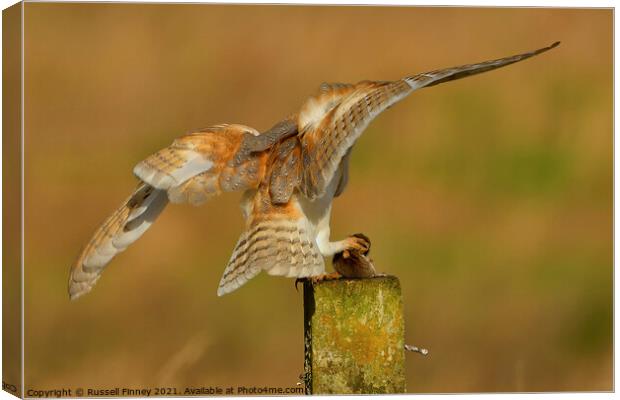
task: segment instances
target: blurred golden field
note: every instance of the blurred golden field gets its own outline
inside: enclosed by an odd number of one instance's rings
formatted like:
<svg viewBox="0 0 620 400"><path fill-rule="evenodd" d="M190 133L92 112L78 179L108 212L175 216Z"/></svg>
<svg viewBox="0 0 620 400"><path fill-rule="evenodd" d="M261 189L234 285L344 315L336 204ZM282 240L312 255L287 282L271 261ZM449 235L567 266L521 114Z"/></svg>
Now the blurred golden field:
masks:
<svg viewBox="0 0 620 400"><path fill-rule="evenodd" d="M137 162L189 130L222 122L243 123L263 131L301 105L320 83L395 79L418 72L511 55L562 40L562 46L536 58L486 74L420 91L377 118L354 147L348 191L334 202L332 239L364 231L373 240L373 257L379 270L400 277L405 304L408 343L430 348L430 357L407 354L407 382L409 392L612 390L612 63L612 9L556 9L264 6L26 3L25 8L25 360L26 388L149 386L294 386L303 367L302 297L290 279L259 276L234 293L217 298L217 284L243 226L236 193L226 195L199 209L188 205L170 206L144 237L112 262L92 293L72 303L65 292L68 268L97 225L128 195L136 183L130 171Z"/></svg>

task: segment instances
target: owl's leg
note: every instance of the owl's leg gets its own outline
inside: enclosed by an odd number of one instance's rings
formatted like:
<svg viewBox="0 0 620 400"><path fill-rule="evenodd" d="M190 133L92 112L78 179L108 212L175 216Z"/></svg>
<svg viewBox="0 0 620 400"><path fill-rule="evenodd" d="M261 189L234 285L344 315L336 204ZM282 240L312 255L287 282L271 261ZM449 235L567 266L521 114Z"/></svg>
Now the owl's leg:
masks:
<svg viewBox="0 0 620 400"><path fill-rule="evenodd" d="M316 237L316 242L320 252L325 257L330 257L336 255L334 254L343 253L344 259L349 257L348 251L356 250L363 254L368 252L370 244L366 238L358 235L354 235L340 241L332 242L329 241L330 230L328 226L319 231L319 233ZM299 282L306 279L316 283L326 280L340 279L342 275L336 271L332 273L324 273L317 275L296 279L295 284L296 289Z"/></svg>
<svg viewBox="0 0 620 400"><path fill-rule="evenodd" d="M357 250L363 253L367 252L369 248L369 242L362 237L356 236L351 236L343 240L333 242L329 242L330 228L325 228L319 232L316 238L317 245L321 254L325 257L330 257L338 253L339 253L351 250Z"/></svg>

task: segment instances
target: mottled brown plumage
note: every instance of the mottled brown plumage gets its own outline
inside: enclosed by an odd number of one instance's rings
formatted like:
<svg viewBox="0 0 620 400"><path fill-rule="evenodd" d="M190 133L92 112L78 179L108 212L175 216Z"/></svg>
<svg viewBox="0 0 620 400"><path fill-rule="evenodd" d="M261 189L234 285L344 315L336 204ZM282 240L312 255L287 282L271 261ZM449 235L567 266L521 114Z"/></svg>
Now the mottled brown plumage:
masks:
<svg viewBox="0 0 620 400"><path fill-rule="evenodd" d="M148 157L134 168L134 173L141 181L136 190L97 230L72 267L69 279L69 295L75 299L91 290L108 262L146 231L168 202L200 204L223 192L243 191L242 207L246 228L234 250L218 289L220 295L234 290L263 270L272 275L295 277L317 276L325 272L324 257L341 254L364 254L366 243L364 238L354 236L331 243L329 223L332 200L343 192L348 181L348 164L353 144L372 120L384 110L418 89L488 71L526 59L555 47L558 43L532 52L496 60L433 71L393 81L365 81L355 84L323 83L318 93L303 104L298 114L291 115L261 134L253 128L241 125L216 125L178 138L169 146ZM360 272L353 269L351 273L370 274L371 270ZM347 269L349 260L341 265Z"/></svg>

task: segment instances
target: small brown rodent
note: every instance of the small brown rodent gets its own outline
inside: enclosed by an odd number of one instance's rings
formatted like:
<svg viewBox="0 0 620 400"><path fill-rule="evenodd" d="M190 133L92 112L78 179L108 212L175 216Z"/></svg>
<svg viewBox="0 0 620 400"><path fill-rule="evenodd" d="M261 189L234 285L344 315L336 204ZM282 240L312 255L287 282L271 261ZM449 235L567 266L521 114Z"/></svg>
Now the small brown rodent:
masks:
<svg viewBox="0 0 620 400"><path fill-rule="evenodd" d="M335 254L333 258L333 267L341 276L348 278L366 278L373 277L377 275L375 268L372 261L368 255L370 250L370 239L362 233L351 235L367 242L366 250L362 251L355 249L346 250L342 252Z"/></svg>

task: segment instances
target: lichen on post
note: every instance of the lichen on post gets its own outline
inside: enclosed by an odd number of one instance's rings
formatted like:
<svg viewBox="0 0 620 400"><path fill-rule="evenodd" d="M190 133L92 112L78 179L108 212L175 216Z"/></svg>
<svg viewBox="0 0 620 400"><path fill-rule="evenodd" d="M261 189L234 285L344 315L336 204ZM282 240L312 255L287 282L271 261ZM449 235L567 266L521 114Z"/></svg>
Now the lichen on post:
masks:
<svg viewBox="0 0 620 400"><path fill-rule="evenodd" d="M392 276L380 276L366 279L343 279L327 280L315 283L308 281L304 282L304 336L305 356L304 375L307 394L350 394L405 393L404 352L404 330L403 307L399 280Z"/></svg>

